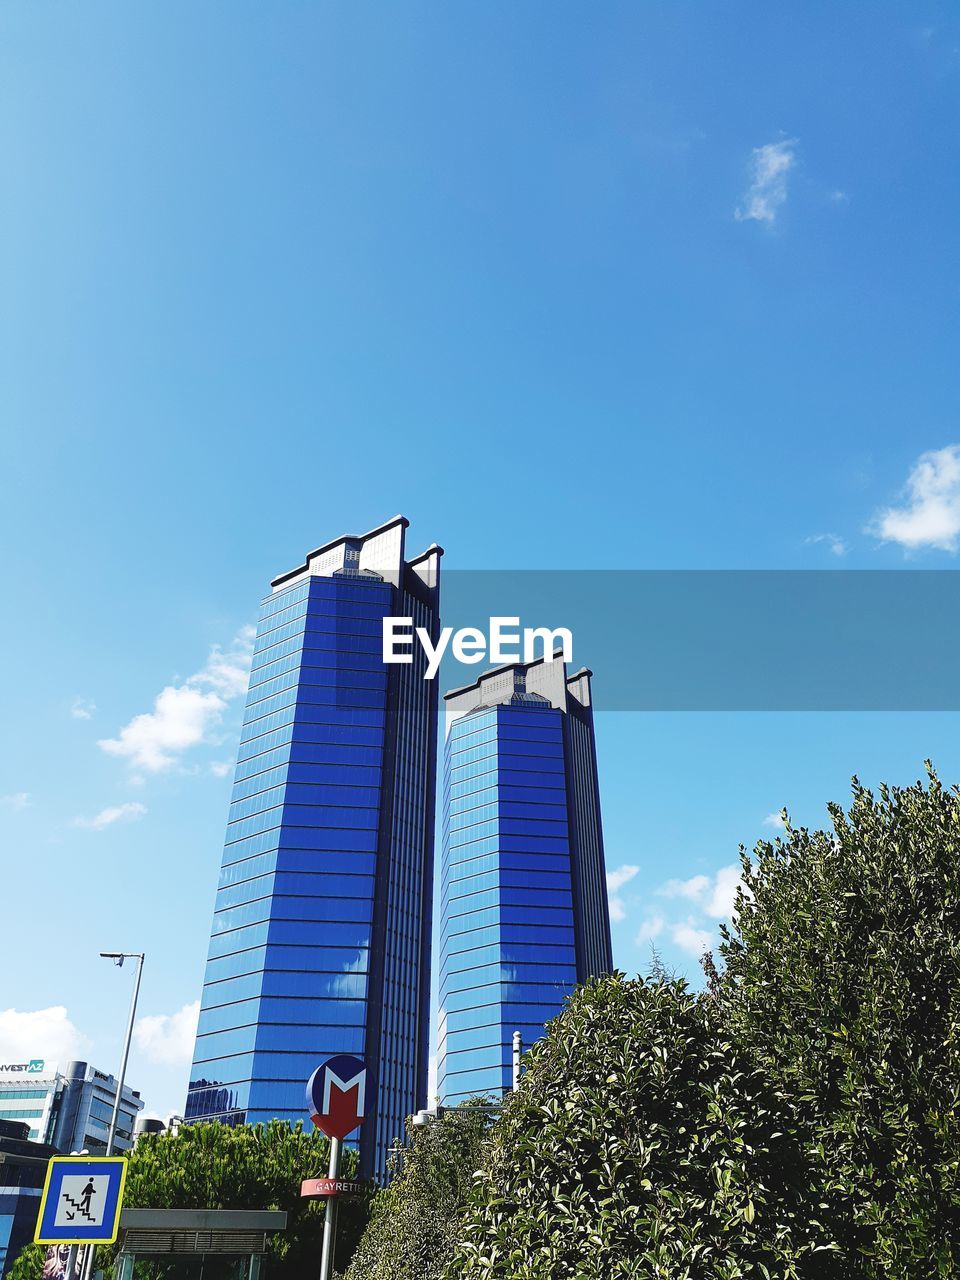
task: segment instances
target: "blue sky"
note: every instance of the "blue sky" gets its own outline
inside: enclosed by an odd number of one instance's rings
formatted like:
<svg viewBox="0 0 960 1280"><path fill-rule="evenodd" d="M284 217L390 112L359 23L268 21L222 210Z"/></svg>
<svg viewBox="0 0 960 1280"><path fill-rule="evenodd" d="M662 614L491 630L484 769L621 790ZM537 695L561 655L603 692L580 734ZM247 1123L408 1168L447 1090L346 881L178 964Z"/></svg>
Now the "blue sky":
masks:
<svg viewBox="0 0 960 1280"><path fill-rule="evenodd" d="M128 1076L158 1113L182 1105L191 1005L199 991L242 698L245 633L269 579L325 539L406 513L413 545L442 542L450 568L953 568L960 534L960 432L957 367L960 19L951 3L507 4L89 3L81 7L12 0L0 11L0 281L0 414L7 618L0 817L5 912L0 1050L54 1058L75 1053L114 1069L130 981L95 957L102 948L146 949L141 1028ZM929 754L948 780L960 778L955 715L652 715L608 713L598 727L609 866L618 876L615 958L626 970L646 967L652 935L670 966L695 974L695 953L726 902L737 846L773 832L766 818L784 804L806 824L847 793L849 779L913 781ZM136 716L154 756L104 750Z"/></svg>

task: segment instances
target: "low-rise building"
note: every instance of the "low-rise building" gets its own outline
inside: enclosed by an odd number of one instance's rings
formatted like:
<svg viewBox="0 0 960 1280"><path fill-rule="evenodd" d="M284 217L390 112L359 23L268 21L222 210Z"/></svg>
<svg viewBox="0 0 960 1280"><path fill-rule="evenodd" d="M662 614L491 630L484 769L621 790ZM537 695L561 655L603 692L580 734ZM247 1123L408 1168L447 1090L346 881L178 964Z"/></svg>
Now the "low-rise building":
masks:
<svg viewBox="0 0 960 1280"><path fill-rule="evenodd" d="M85 1149L92 1155L105 1153L109 1127L117 1089L116 1078L82 1061L71 1061L62 1068L49 1070L45 1060L33 1059L26 1063L0 1065L0 1121L22 1122L28 1125L28 1140L51 1144L64 1154ZM139 1092L123 1086L114 1149L119 1153L132 1147L135 1121L144 1105Z"/></svg>

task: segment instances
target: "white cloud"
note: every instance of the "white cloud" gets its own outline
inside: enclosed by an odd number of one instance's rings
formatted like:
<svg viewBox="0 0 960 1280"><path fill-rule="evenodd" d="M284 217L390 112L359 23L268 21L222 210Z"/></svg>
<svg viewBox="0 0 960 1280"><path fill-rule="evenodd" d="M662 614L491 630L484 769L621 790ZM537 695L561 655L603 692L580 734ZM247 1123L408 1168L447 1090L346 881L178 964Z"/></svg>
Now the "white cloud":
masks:
<svg viewBox="0 0 960 1280"><path fill-rule="evenodd" d="M134 1026L134 1037L139 1051L151 1062L175 1066L189 1064L192 1060L201 1001L196 1000L171 1015L150 1015L139 1018Z"/></svg>
<svg viewBox="0 0 960 1280"><path fill-rule="evenodd" d="M804 542L809 545L823 544L827 545L830 551L834 556L841 557L847 553L848 547L843 538L834 533L828 532L807 537Z"/></svg>
<svg viewBox="0 0 960 1280"><path fill-rule="evenodd" d="M626 917L626 910L623 901L618 895L618 891L639 873L639 865L625 864L620 867L608 872L606 876L610 919L614 922L622 922Z"/></svg>
<svg viewBox="0 0 960 1280"><path fill-rule="evenodd" d="M120 822L127 822L137 820L148 812L146 806L138 802L128 802L120 805L105 808L92 817L88 818L79 817L74 820L74 826L94 830L101 830Z"/></svg>
<svg viewBox="0 0 960 1280"><path fill-rule="evenodd" d="M753 220L770 224L775 222L779 208L784 203L787 193L787 176L795 163L796 139L784 139L775 143L769 143L753 149L750 168L752 182L741 203L735 211L735 218L739 221Z"/></svg>
<svg viewBox="0 0 960 1280"><path fill-rule="evenodd" d="M737 891L740 886L741 868L738 864L732 864L718 870L715 876L709 899L705 908L705 914L717 920L727 920L733 915Z"/></svg>
<svg viewBox="0 0 960 1280"><path fill-rule="evenodd" d="M653 941L662 933L666 923L662 915L654 914L642 920L634 939L636 945L641 946Z"/></svg>
<svg viewBox="0 0 960 1280"><path fill-rule="evenodd" d="M52 1006L47 1008L33 1011L19 1011L13 1008L0 1011L0 1060L7 1062L20 1062L41 1057L49 1067L66 1062L88 1051L89 1042L70 1020L65 1006Z"/></svg>
<svg viewBox="0 0 960 1280"><path fill-rule="evenodd" d="M712 877L701 874L686 880L670 880L657 892L668 898L684 898L691 902L700 914L712 920L722 920L730 917L734 909L736 892L740 882L741 869L739 864L731 864L719 869Z"/></svg>
<svg viewBox="0 0 960 1280"><path fill-rule="evenodd" d="M710 878L705 875L701 874L686 880L679 880L673 879L665 883L657 892L667 897L682 897L695 901L702 899L710 888Z"/></svg>
<svg viewBox="0 0 960 1280"><path fill-rule="evenodd" d="M216 761L210 763L209 768L210 773L215 777L222 778L226 776L230 773L232 765L232 761Z"/></svg>
<svg viewBox="0 0 960 1280"><path fill-rule="evenodd" d="M205 667L187 682L208 685L229 699L245 693L247 688L256 629L249 625L242 628L234 639L230 649L225 653L219 645L213 645Z"/></svg>
<svg viewBox="0 0 960 1280"><path fill-rule="evenodd" d="M640 867L635 865L625 864L607 873L606 878L608 890L615 893L639 873Z"/></svg>
<svg viewBox="0 0 960 1280"><path fill-rule="evenodd" d="M30 793L24 791L0 796L0 804L2 807L16 811L21 811L29 807L32 803Z"/></svg>
<svg viewBox="0 0 960 1280"><path fill-rule="evenodd" d="M217 644L212 648L205 666L180 684L166 686L156 697L153 710L136 716L123 727L116 738L100 740L98 744L106 753L128 759L131 765L148 773L158 773L173 766L184 752L211 739L212 731L219 722L230 700L244 692L248 682L254 635L253 627L245 627L238 634L226 652Z"/></svg>
<svg viewBox="0 0 960 1280"><path fill-rule="evenodd" d="M960 445L949 445L941 449L925 452L916 461L910 472L905 489L905 504L884 509L876 514L867 531L887 541L896 542L909 551L927 547L954 553L958 550L960 535Z"/></svg>
<svg viewBox="0 0 960 1280"><path fill-rule="evenodd" d="M696 927L691 918L686 921L675 924L671 931L671 938L674 944L693 955L698 957L710 950L715 940L711 932L703 928Z"/></svg>
<svg viewBox="0 0 960 1280"><path fill-rule="evenodd" d="M781 812L771 812L763 820L764 825L785 831L786 825Z"/></svg>
<svg viewBox="0 0 960 1280"><path fill-rule="evenodd" d="M96 705L92 700L80 697L76 697L71 706L70 713L73 718L84 720L90 720L93 716L96 710Z"/></svg>
<svg viewBox="0 0 960 1280"><path fill-rule="evenodd" d="M701 873L685 879L672 879L664 883L656 892L660 898L674 900L679 906L678 910L652 910L640 923L634 937L634 944L639 947L648 946L658 939L666 939L674 946L698 958L718 944L717 925L733 917L737 892L742 888L740 863L725 865L709 875Z"/></svg>

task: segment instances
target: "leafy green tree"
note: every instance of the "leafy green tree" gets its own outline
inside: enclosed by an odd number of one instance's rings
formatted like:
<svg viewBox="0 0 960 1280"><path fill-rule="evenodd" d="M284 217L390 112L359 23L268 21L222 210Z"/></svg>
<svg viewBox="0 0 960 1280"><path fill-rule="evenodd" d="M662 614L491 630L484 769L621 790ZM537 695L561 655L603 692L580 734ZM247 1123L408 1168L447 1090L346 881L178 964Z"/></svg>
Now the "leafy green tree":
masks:
<svg viewBox="0 0 960 1280"><path fill-rule="evenodd" d="M7 1276L7 1280L41 1280L43 1266L47 1251L46 1247L30 1243L23 1247L15 1259Z"/></svg>
<svg viewBox="0 0 960 1280"><path fill-rule="evenodd" d="M301 1181L326 1174L329 1160L329 1141L323 1134L277 1120L264 1125L230 1127L215 1123L184 1126L175 1134L145 1135L132 1153L128 1170L125 1202L129 1207L281 1209L288 1213L288 1228L271 1239L268 1273L271 1277L299 1277L319 1268L324 1210L322 1202L300 1198ZM343 1197L338 1218L338 1262L348 1259L366 1222L366 1205L364 1197ZM341 1168L345 1179L356 1175L356 1153L344 1149Z"/></svg>
<svg viewBox="0 0 960 1280"><path fill-rule="evenodd" d="M262 1209L285 1210L288 1216L287 1230L272 1236L264 1269L270 1280L292 1280L319 1271L324 1209L322 1202L300 1198L301 1181L326 1174L329 1160L329 1140L317 1130L306 1134L300 1125L293 1128L279 1119L264 1125L230 1127L215 1122L184 1126L177 1131L142 1136L129 1158L124 1207L163 1208ZM339 1213L337 1261L345 1266L367 1221L367 1197L344 1197ZM40 1280L44 1250L29 1248L17 1258L16 1280ZM356 1153L345 1149L342 1160L342 1177L355 1177ZM101 1249L96 1263L109 1274L114 1253ZM153 1266L158 1275L165 1269L160 1265Z"/></svg>
<svg viewBox="0 0 960 1280"><path fill-rule="evenodd" d="M725 1036L714 999L692 995L681 981L643 981L612 975L580 987L529 1054L520 1089L508 1101L490 1139L484 1164L447 1273L448 1280L625 1280L629 1277L666 1280L815 1277L839 1275L829 1232L821 1226L808 1200L811 1170L791 1101Z"/></svg>
<svg viewBox="0 0 960 1280"><path fill-rule="evenodd" d="M474 1174L479 1165L482 1140L489 1123L484 1098L444 1112L428 1126L418 1127L407 1121L408 1146L394 1162L395 1175L389 1187L377 1196L369 1224L346 1275L346 1280L437 1280L452 1254L460 1217L470 1193Z"/></svg>
<svg viewBox="0 0 960 1280"><path fill-rule="evenodd" d="M831 832L787 828L784 838L757 846L753 860L743 855L743 886L734 923L720 949L726 966L715 986L732 1036L801 1101L822 1159L821 1183L831 1199L840 1201L834 1224L855 1277L950 1277L960 1272L960 800L956 791L945 790L928 764L929 785L881 789L877 798L854 779L851 811L830 805Z"/></svg>

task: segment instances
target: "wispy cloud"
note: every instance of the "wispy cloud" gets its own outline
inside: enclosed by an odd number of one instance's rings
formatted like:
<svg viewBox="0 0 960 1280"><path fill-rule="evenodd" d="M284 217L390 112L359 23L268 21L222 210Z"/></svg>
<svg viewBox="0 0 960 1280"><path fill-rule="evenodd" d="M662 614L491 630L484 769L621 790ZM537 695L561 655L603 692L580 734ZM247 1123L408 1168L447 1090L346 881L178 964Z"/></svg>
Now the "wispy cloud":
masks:
<svg viewBox="0 0 960 1280"><path fill-rule="evenodd" d="M80 697L76 697L73 702L70 709L70 713L73 718L81 720L90 720L93 716L96 710L96 704L92 700Z"/></svg>
<svg viewBox="0 0 960 1280"><path fill-rule="evenodd" d="M209 768L209 772L214 776L220 778L226 777L230 773L232 765L230 761L215 761L210 763Z"/></svg>
<svg viewBox="0 0 960 1280"><path fill-rule="evenodd" d="M88 1051L89 1042L69 1019L66 1006L52 1006L44 1009L25 1011L9 1008L0 1011L0 1060L7 1062L28 1061L32 1058L43 1058L51 1070L60 1062L75 1058Z"/></svg>
<svg viewBox="0 0 960 1280"><path fill-rule="evenodd" d="M716 943L716 924L731 918L734 912L737 891L740 886L741 869L739 864L729 864L710 874L699 874L686 879L670 879L657 890L658 897L685 904L681 914L667 911L653 913L641 923L634 940L637 945L643 945L663 935L682 950L699 958Z"/></svg>
<svg viewBox="0 0 960 1280"><path fill-rule="evenodd" d="M607 873L606 878L608 890L612 892L618 891L639 873L639 866L629 864L625 864Z"/></svg>
<svg viewBox="0 0 960 1280"><path fill-rule="evenodd" d="M880 509L867 528L867 532L912 551L927 548L956 553L960 536L960 444L922 453L913 466L906 482L903 505Z"/></svg>
<svg viewBox="0 0 960 1280"><path fill-rule="evenodd" d="M848 547L843 538L833 532L826 532L807 537L804 542L808 545L822 544L827 546L833 556L842 557L847 553Z"/></svg>
<svg viewBox="0 0 960 1280"><path fill-rule="evenodd" d="M225 652L220 646L213 646L204 667L181 683L166 686L155 698L153 710L136 716L123 727L115 738L103 739L97 744L107 753L125 759L135 768L148 773L157 773L168 769L179 761L184 752L211 739L211 735L231 700L246 691L252 654L254 628L244 627Z"/></svg>
<svg viewBox="0 0 960 1280"><path fill-rule="evenodd" d="M73 826L93 830L102 830L118 823L136 821L147 813L146 806L138 802L129 802L116 806L105 808L91 818L79 817L74 820Z"/></svg>
<svg viewBox="0 0 960 1280"><path fill-rule="evenodd" d="M15 811L21 811L31 806L32 802L31 796L29 792L23 791L0 796L0 804L3 808Z"/></svg>
<svg viewBox="0 0 960 1280"><path fill-rule="evenodd" d="M716 940L712 932L702 927L696 927L692 919L673 925L671 932L671 940L683 950L696 957L700 957L710 950Z"/></svg>
<svg viewBox="0 0 960 1280"><path fill-rule="evenodd" d="M664 917L658 913L643 918L634 937L635 944L639 946L651 943L661 935L666 923Z"/></svg>
<svg viewBox="0 0 960 1280"><path fill-rule="evenodd" d="M785 830L786 824L781 812L771 812L764 818L763 823L766 826L781 830Z"/></svg>
<svg viewBox="0 0 960 1280"><path fill-rule="evenodd" d="M626 917L626 910L624 902L619 896L619 891L639 873L639 865L625 864L607 873L606 877L610 918L615 922L622 922Z"/></svg>
<svg viewBox="0 0 960 1280"><path fill-rule="evenodd" d="M787 178L796 161L797 139L782 139L753 149L750 164L751 183L734 215L739 222L752 220L773 225L787 195Z"/></svg>
<svg viewBox="0 0 960 1280"><path fill-rule="evenodd" d="M189 1064L192 1060L201 1001L197 1000L184 1006L172 1015L148 1015L137 1020L134 1029L134 1038L140 1052L151 1062L173 1066Z"/></svg>
<svg viewBox="0 0 960 1280"><path fill-rule="evenodd" d="M669 938L677 947L699 956L713 944L716 923L731 918L734 912L736 895L741 883L741 868L739 864L729 864L710 874L699 874L689 878L668 880L655 891L658 897L684 904L679 911L666 908L650 911L639 923L633 939L636 946L645 946L661 937ZM627 906L618 892L639 873L640 868L629 863L608 872L607 879L611 921L622 922L628 917Z"/></svg>
<svg viewBox="0 0 960 1280"><path fill-rule="evenodd" d="M669 880L657 892L666 898L683 898L693 903L698 912L711 919L717 921L729 918L734 910L736 893L740 883L741 867L737 864L731 864L721 868L711 876L701 874L685 880Z"/></svg>

